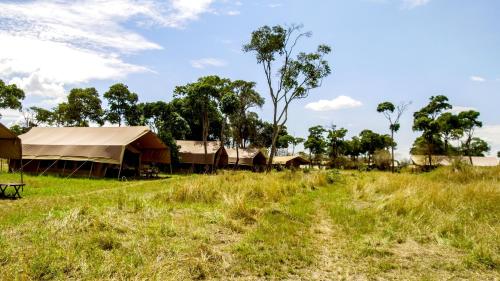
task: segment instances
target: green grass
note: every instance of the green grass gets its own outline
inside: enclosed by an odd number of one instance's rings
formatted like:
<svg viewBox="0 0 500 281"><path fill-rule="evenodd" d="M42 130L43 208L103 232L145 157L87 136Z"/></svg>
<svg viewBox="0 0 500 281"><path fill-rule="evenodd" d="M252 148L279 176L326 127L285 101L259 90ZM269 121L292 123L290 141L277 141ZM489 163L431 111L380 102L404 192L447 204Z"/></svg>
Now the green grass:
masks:
<svg viewBox="0 0 500 281"><path fill-rule="evenodd" d="M27 184L21 200L0 200L0 280L27 279L43 280L58 279L148 279L171 280L212 279L376 279L472 279L485 280L499 278L500 228L500 168L463 170L460 174L444 168L427 174L404 174L343 172L339 175L332 172L285 172L266 174L227 171L216 175L175 176L165 180L120 182L113 180L64 179L52 177L25 177ZM15 181L19 176L2 173L0 181Z"/></svg>

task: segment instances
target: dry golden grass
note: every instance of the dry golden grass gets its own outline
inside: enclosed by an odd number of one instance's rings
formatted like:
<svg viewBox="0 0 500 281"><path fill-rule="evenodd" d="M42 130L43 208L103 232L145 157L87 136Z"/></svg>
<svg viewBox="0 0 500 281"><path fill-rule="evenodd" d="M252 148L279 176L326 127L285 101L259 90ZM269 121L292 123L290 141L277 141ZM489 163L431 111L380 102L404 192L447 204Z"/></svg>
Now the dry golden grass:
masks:
<svg viewBox="0 0 500 281"><path fill-rule="evenodd" d="M361 280L365 279L420 280L463 279L492 280L499 279L500 225L500 168L490 169L464 169L458 173L450 169L442 169L426 174L394 174L378 172L285 172L266 174L224 171L217 175L175 176L167 180L122 182L110 180L63 179L50 177L26 177L28 185L21 200L0 200L0 280L28 279L35 280L66 279L87 280L146 279L171 280L217 279L243 279ZM0 174L0 181L13 180L17 175Z"/></svg>

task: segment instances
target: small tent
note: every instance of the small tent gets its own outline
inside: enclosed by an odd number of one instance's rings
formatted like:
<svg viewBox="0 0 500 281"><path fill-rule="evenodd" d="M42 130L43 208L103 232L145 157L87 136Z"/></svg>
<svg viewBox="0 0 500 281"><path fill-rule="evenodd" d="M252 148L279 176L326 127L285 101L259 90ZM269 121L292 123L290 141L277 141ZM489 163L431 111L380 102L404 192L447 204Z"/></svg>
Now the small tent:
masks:
<svg viewBox="0 0 500 281"><path fill-rule="evenodd" d="M0 122L0 159L7 159L9 162L9 168L11 172L14 169L10 169L10 162L16 160L20 162L20 166L18 170L20 173L20 183L0 183L0 193L3 197L5 194L5 190L9 187L14 187L15 191L14 197L18 196L21 197L19 193L20 189L23 189L24 185L23 181L23 177L22 154L22 149L21 140L13 133L3 125Z"/></svg>
<svg viewBox="0 0 500 281"><path fill-rule="evenodd" d="M265 166L267 162L267 158L259 149L255 148L241 148L237 150L232 148L227 148L226 150L228 154L228 165L236 165L236 162L238 162L238 166L242 166L251 168L255 170L260 170Z"/></svg>
<svg viewBox="0 0 500 281"><path fill-rule="evenodd" d="M216 163L218 157L218 167L222 167L228 165L228 155L224 147L221 147L219 142L215 141L207 141L207 153L205 156L205 150L203 141L177 140L176 143L178 147L179 162L179 166L184 167L189 167L193 170L196 168L200 168L200 166L204 166L208 165L212 168Z"/></svg>
<svg viewBox="0 0 500 281"><path fill-rule="evenodd" d="M23 151L23 159L25 159L25 171L33 173L54 173L65 176L84 175L91 177L116 176L134 176L139 175L141 169L144 164L157 163L167 164L171 162L169 149L148 127L138 126L136 127L72 127L50 128L34 127L28 133L21 135Z"/></svg>
<svg viewBox="0 0 500 281"><path fill-rule="evenodd" d="M470 158L467 156L455 156L435 155L431 155L432 166L450 166L455 161L460 161L466 164L471 164L470 159L472 159L472 165L479 167L493 167L499 165L499 160L495 157L482 157L474 156ZM411 155L411 160L414 165L419 166L425 166L429 165L429 157L426 155Z"/></svg>
<svg viewBox="0 0 500 281"><path fill-rule="evenodd" d="M273 165L278 166L284 166L288 168L300 168L300 165L305 165L311 163L307 160L300 156L275 156L273 159Z"/></svg>

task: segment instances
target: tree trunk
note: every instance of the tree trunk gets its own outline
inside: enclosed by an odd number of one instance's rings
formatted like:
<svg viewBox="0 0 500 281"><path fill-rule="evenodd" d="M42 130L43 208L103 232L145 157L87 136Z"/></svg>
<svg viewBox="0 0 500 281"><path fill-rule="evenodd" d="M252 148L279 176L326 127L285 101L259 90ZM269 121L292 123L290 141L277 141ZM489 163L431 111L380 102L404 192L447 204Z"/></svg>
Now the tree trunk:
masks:
<svg viewBox="0 0 500 281"><path fill-rule="evenodd" d="M208 117L208 112L204 112L203 114L202 129L202 133L204 149L204 155L205 169L205 173L208 172L209 165L208 162L208 152L207 148L208 128L208 124L209 126Z"/></svg>
<svg viewBox="0 0 500 281"><path fill-rule="evenodd" d="M391 147L391 172L393 173L395 172L394 161L394 130L391 130L391 142L392 140Z"/></svg>
<svg viewBox="0 0 500 281"><path fill-rule="evenodd" d="M274 156L276 153L276 143L280 130L280 126L278 126L276 121L274 121L273 128L273 135L272 140L271 149L268 162L267 169L268 172L271 171L272 167L273 160Z"/></svg>

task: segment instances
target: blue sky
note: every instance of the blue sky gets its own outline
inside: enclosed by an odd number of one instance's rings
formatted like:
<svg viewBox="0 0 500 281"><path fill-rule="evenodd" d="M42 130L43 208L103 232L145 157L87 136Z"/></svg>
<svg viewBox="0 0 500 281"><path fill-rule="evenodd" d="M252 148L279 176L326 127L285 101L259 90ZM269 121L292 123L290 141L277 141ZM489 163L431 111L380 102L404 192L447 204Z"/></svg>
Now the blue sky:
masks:
<svg viewBox="0 0 500 281"><path fill-rule="evenodd" d="M396 102L411 101L412 105L402 120L402 128L397 137L400 155L406 156L416 134L411 131L412 113L424 105L431 95L446 94L457 110L473 108L480 111L484 127L477 133L489 142L494 153L500 149L500 51L500 16L500 2L483 0L402 0L280 1L176 0L167 1L97 0L74 1L0 1L0 79L21 86L27 94L26 104L50 107L64 99L70 88L94 86L103 94L112 83L122 82L138 93L141 101L170 100L174 86L194 81L200 76L215 74L229 78L256 81L261 94L268 99L262 71L251 54L242 53L241 46L250 39L250 32L263 25L300 23L314 35L300 44L300 50L313 51L318 44L325 43L332 46L333 52L328 58L333 69L332 75L325 79L322 87L313 91L307 99L296 102L290 109L289 130L297 136L306 136L309 126L334 124L348 128L351 136L366 128L379 132L387 132L387 122L375 109L378 103L386 100ZM19 113L4 110L2 122L11 123L19 119ZM270 120L271 108L267 105L257 112L265 119Z"/></svg>

